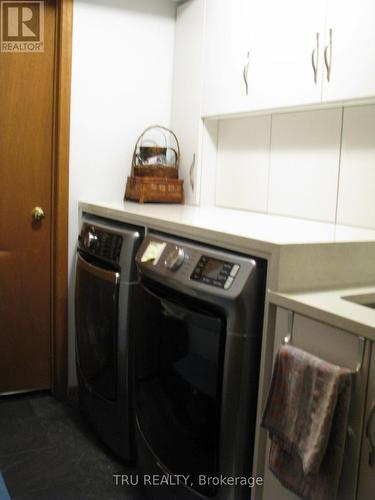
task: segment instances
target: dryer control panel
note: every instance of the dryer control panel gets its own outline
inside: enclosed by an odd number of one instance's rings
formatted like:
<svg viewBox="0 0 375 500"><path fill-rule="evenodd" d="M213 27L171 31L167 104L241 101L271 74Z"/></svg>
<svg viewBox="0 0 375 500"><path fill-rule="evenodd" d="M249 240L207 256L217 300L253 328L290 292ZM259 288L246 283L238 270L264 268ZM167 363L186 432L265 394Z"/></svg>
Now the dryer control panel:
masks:
<svg viewBox="0 0 375 500"><path fill-rule="evenodd" d="M224 261L206 255L202 255L191 276L191 279L217 287L227 289L231 286L241 266L232 262Z"/></svg>
<svg viewBox="0 0 375 500"><path fill-rule="evenodd" d="M137 254L136 261L140 271L155 279L166 279L170 285L174 283L184 286L196 291L211 290L211 293L236 296L242 289L256 264L252 258L201 244L184 240L178 240L172 237L149 233L144 240Z"/></svg>

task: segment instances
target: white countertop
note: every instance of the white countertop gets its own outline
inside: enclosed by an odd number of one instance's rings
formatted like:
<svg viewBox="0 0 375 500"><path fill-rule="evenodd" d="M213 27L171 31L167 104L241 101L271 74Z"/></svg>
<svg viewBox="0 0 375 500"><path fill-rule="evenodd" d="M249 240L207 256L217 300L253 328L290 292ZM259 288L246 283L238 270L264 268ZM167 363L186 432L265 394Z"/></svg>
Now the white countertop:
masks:
<svg viewBox="0 0 375 500"><path fill-rule="evenodd" d="M341 296L375 293L375 231L364 229L236 210L213 207L197 207L185 205L147 204L120 201L100 202L81 201L80 208L84 211L100 216L186 237L236 250L257 252L269 260L268 285L273 290L267 293L270 302L332 325L375 340L375 310L344 300ZM310 292L300 291L305 289L315 290Z"/></svg>
<svg viewBox="0 0 375 500"><path fill-rule="evenodd" d="M186 205L148 204L140 204L132 202L115 201L95 203L89 202L81 202L80 207L94 213L138 224L146 224L158 229L170 232L189 233L191 237L208 236L212 239L216 239L219 234L221 238L228 236L240 243L246 242L246 247L257 249L261 248L266 251L276 246L307 244L318 244L367 241L375 242L375 231L371 230L352 227L265 214L214 207L198 207Z"/></svg>
<svg viewBox="0 0 375 500"><path fill-rule="evenodd" d="M319 291L290 293L268 292L268 300L274 304L336 327L367 338L371 340L375 341L375 309L370 308L360 304L352 302L343 298L344 297L371 295L375 296L375 283L374 286L365 287L347 288Z"/></svg>

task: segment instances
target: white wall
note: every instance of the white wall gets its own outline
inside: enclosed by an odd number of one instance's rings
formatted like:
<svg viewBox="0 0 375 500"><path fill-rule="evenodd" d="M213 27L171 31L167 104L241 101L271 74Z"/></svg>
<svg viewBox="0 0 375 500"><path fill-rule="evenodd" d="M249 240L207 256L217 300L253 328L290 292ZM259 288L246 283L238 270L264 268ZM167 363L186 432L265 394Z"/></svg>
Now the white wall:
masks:
<svg viewBox="0 0 375 500"><path fill-rule="evenodd" d="M74 0L74 11L72 73L71 132L70 146L69 267L70 285L69 302L69 384L73 385L75 378L74 355L74 274L75 248L78 232L78 200L85 199L107 200L123 199L126 178L130 170L132 150L137 137L146 126L157 123L170 127L175 15L176 6L169 0Z"/></svg>
<svg viewBox="0 0 375 500"><path fill-rule="evenodd" d="M375 106L347 108L344 114L340 170L338 206L337 220L339 224L360 225L368 227L375 227Z"/></svg>
<svg viewBox="0 0 375 500"><path fill-rule="evenodd" d="M216 205L341 224L375 228L375 105L278 114L240 119L223 120L219 122L216 170Z"/></svg>

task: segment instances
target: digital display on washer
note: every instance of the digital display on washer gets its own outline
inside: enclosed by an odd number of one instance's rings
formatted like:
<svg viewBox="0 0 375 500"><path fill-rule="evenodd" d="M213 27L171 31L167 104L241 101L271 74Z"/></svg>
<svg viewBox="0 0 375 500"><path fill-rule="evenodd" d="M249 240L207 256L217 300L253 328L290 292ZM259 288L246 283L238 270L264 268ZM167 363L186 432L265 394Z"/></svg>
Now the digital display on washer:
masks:
<svg viewBox="0 0 375 500"><path fill-rule="evenodd" d="M240 266L234 263L221 260L206 256L201 256L201 257L191 276L191 279L197 281L214 286L226 289L230 288L236 276Z"/></svg>

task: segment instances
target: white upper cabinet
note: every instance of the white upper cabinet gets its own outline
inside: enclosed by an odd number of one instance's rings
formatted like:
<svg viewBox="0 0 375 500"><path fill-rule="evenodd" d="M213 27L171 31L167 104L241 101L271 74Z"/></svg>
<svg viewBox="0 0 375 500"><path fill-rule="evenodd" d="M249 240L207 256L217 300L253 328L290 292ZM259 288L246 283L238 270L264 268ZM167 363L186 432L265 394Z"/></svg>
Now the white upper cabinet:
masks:
<svg viewBox="0 0 375 500"><path fill-rule="evenodd" d="M303 2L299 0L286 0L282 2L274 0L207 0L206 42L205 49L205 85L203 110L204 116L211 116L320 102L321 95L322 59L321 53L326 0L310 0Z"/></svg>
<svg viewBox="0 0 375 500"><path fill-rule="evenodd" d="M257 82L255 90L257 94L256 101L256 108L266 109L318 103L321 98L321 84L322 70L321 57L324 32L324 20L326 4L326 0L285 0L281 1L273 0L248 0L251 6L251 15L248 30L250 37L251 52L256 74L251 73L250 84L252 75Z"/></svg>
<svg viewBox="0 0 375 500"><path fill-rule="evenodd" d="M364 99L375 96L375 0L361 0L357 2L350 0L329 0L328 7L326 29L326 45L327 49L326 56L327 64L330 69L330 81L327 81L327 73L325 69L323 85L323 101L331 101L355 99ZM329 34L331 29L331 46Z"/></svg>
<svg viewBox="0 0 375 500"><path fill-rule="evenodd" d="M207 0L207 10L205 44L205 58L203 108L203 116L217 116L318 104L326 102L373 98L375 94L375 39L374 32L375 0L361 0L356 3L352 0L234 0Z"/></svg>
<svg viewBox="0 0 375 500"><path fill-rule="evenodd" d="M247 99L245 78L246 72L251 70L248 64L249 41L247 35L247 28L249 20L249 10L250 4L249 0L206 0L205 58L203 112L204 116L217 114L236 113L241 111L246 107Z"/></svg>

